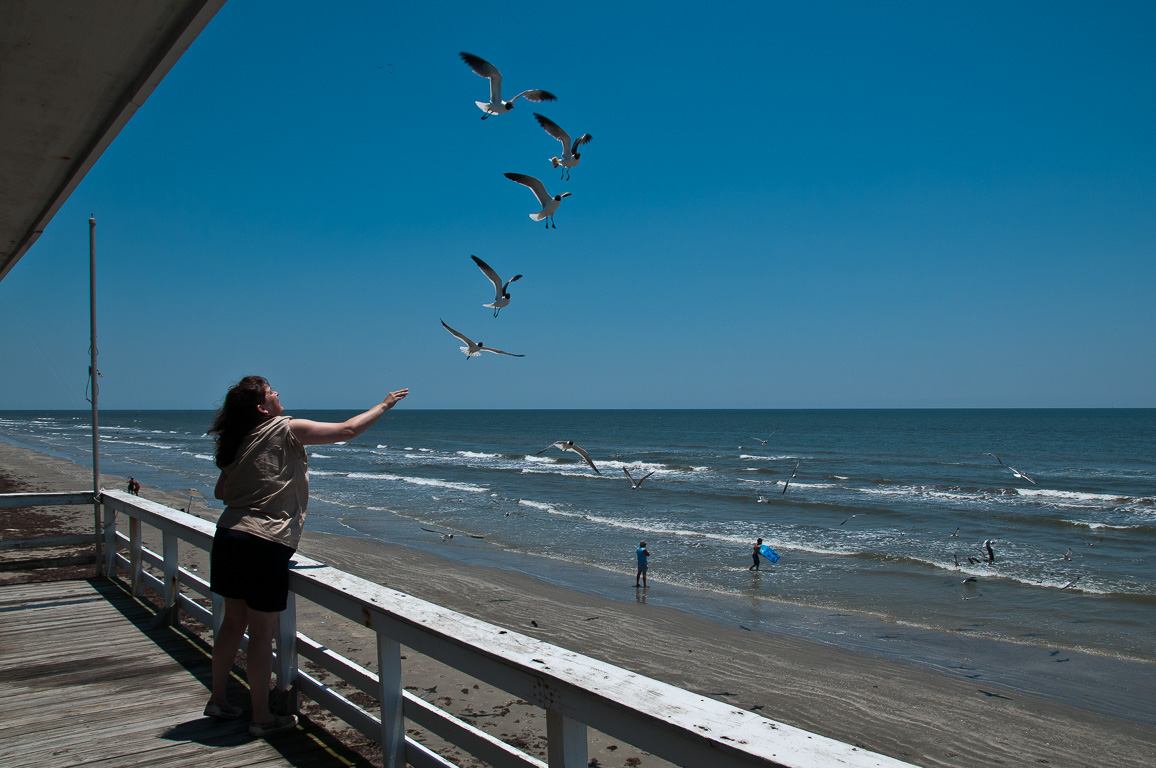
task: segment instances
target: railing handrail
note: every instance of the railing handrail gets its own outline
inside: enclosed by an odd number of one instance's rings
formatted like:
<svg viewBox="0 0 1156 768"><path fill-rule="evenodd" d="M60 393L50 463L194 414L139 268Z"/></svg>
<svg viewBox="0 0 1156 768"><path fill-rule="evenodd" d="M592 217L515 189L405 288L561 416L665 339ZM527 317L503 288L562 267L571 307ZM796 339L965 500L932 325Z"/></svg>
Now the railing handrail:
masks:
<svg viewBox="0 0 1156 768"><path fill-rule="evenodd" d="M796 728L493 624L380 585L296 553L290 573L290 592L343 617L376 630L379 640L379 660L384 666L375 677L382 687L382 739L388 739L391 731L404 738L399 660L395 667L381 644L397 649L402 645L548 710L549 766L586 766L585 727L589 726L667 760L684 765L827 767L905 766L909 764ZM108 521L113 521L112 510L133 519L132 559L118 561L138 570L145 559L162 564L172 581L190 582L162 557L141 554L139 522L155 527L167 536L165 548L175 558L176 537L209 551L216 526L184 512L121 491L105 490L101 495ZM115 525L106 525L106 547L111 561L118 541ZM292 644L291 677L309 677L296 669L296 641ZM402 765L414 757L407 752L400 762L390 760L391 748L385 748L385 763ZM449 765L434 754L421 764ZM293 627L291 637L309 644ZM405 701L405 713L409 716L413 703ZM278 680L283 687L297 680ZM397 701L386 701L394 690Z"/></svg>

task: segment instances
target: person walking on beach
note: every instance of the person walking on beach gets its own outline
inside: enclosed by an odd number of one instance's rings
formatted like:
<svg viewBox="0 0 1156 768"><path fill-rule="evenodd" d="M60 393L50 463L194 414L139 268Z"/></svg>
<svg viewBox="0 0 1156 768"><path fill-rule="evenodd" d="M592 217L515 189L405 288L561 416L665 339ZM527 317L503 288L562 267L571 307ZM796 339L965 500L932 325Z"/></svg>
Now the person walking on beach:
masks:
<svg viewBox="0 0 1156 768"><path fill-rule="evenodd" d="M370 409L339 424L286 417L278 395L263 377L247 376L229 389L209 431L216 439L215 463L221 471L214 493L227 506L219 518L211 552L211 591L225 598L225 614L212 653L212 693L203 713L207 716L232 720L242 716L242 708L228 704L227 684L244 633L248 628L247 673L251 697L250 736L263 737L296 727L295 715L275 715L269 708L273 635L287 602L290 559L298 546L306 514L308 486L306 445L330 444L349 440L362 433L408 394L408 389L395 390Z"/></svg>
<svg viewBox="0 0 1156 768"><path fill-rule="evenodd" d="M650 554L646 548L647 544L645 541L641 541L639 546L636 550L637 565L636 580L636 588L640 587L647 588L647 582L648 558Z"/></svg>
<svg viewBox="0 0 1156 768"><path fill-rule="evenodd" d="M753 565L748 568L749 571L760 571L760 549L762 545L762 539L758 538L754 546L752 555L753 559Z"/></svg>

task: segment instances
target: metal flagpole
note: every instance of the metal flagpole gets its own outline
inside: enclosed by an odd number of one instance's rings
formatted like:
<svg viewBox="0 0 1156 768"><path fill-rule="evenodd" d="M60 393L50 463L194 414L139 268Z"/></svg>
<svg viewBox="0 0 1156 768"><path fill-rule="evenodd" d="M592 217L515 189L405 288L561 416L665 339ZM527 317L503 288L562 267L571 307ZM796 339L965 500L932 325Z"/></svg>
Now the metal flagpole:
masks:
<svg viewBox="0 0 1156 768"><path fill-rule="evenodd" d="M95 216L90 214L89 224L90 244L90 365L89 369L91 392L92 418L92 441L94 522L96 541L96 556L98 573L102 563L103 538L101 520L99 452L98 401L97 337L96 328L96 289Z"/></svg>

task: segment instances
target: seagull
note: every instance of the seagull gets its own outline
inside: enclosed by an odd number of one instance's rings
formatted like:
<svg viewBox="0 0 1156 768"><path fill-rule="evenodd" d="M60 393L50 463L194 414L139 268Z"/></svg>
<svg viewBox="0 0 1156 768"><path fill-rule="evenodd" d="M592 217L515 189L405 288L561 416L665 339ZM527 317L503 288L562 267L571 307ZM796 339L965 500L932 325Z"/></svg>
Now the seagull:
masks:
<svg viewBox="0 0 1156 768"><path fill-rule="evenodd" d="M864 512L853 514L847 518L839 524L841 526L850 520L860 515L866 515L870 513Z"/></svg>
<svg viewBox="0 0 1156 768"><path fill-rule="evenodd" d="M552 197L548 194L543 183L537 178L523 174L508 172L504 174L507 178L525 186L533 191L542 207L541 212L529 214L530 218L535 221L547 220L547 227L554 226L553 217L563 198L572 195L569 191Z"/></svg>
<svg viewBox="0 0 1156 768"><path fill-rule="evenodd" d="M654 471L649 472L640 479L636 481L634 479L630 474L627 468L623 467L624 472L630 481L632 490L639 488L644 480L654 473Z"/></svg>
<svg viewBox="0 0 1156 768"><path fill-rule="evenodd" d="M536 102L557 100L553 94L543 90L534 89L521 92L508 101L504 101L501 96L501 85L502 77L498 69L489 62L475 55L463 51L459 53L460 58L468 65L475 74L490 79L490 102L475 101L476 105L485 113L480 119L484 120L493 115L499 115L514 109L514 102L524 95L528 100Z"/></svg>
<svg viewBox="0 0 1156 768"><path fill-rule="evenodd" d="M564 167L564 178L569 181L570 169L580 163L580 155L578 148L582 145L588 143L592 140L592 135L587 133L580 136L572 141L568 133L550 119L538 113L533 114L541 126L548 134L561 142L563 147L562 157L552 157L550 160L554 168Z"/></svg>
<svg viewBox="0 0 1156 768"><path fill-rule="evenodd" d="M798 467L801 463L801 459L800 459L792 473L791 477L784 483L784 487L781 493L784 495L790 482L795 479Z"/></svg>
<svg viewBox="0 0 1156 768"><path fill-rule="evenodd" d="M483 306L494 309L493 317L497 317L501 309L507 306L510 302L510 295L507 291L509 284L522 278L520 273L504 283L495 271L488 264L472 254L471 257L487 278L493 283L495 290L495 297L494 302Z"/></svg>
<svg viewBox="0 0 1156 768"><path fill-rule="evenodd" d="M994 563L996 559L991 544L992 540L989 539L984 541L982 546L986 548L988 555L987 561L990 563Z"/></svg>
<svg viewBox="0 0 1156 768"><path fill-rule="evenodd" d="M1009 465L1004 465L999 456L993 453L986 452L982 455L987 455L996 458L998 463L1011 471L1016 478L1026 480L1034 485L1037 484L1034 480L1025 473Z"/></svg>
<svg viewBox="0 0 1156 768"><path fill-rule="evenodd" d="M526 355L505 352L501 350L484 346L481 342L475 342L446 324L445 325L444 320L440 323L452 334L468 346L460 347L462 352L466 354L467 360L473 357L480 356L481 351L487 351L492 353L519 357L523 357Z"/></svg>
<svg viewBox="0 0 1156 768"><path fill-rule="evenodd" d="M766 445L768 444L770 438L774 435L778 428L776 427L770 434L767 439L756 437L751 439L758 440L761 444Z"/></svg>
<svg viewBox="0 0 1156 768"><path fill-rule="evenodd" d="M1075 584L1082 576L1077 576L1059 589L1061 589L1061 591L1067 589Z"/></svg>
<svg viewBox="0 0 1156 768"><path fill-rule="evenodd" d="M1069 547L1066 553L1063 555L1061 559L1070 561L1073 554L1073 550Z"/></svg>
<svg viewBox="0 0 1156 768"><path fill-rule="evenodd" d="M538 452L536 455L540 455L550 449L556 447L563 451L572 451L578 453L595 472L600 475L600 471L597 468L587 452L572 441L557 441Z"/></svg>
<svg viewBox="0 0 1156 768"><path fill-rule="evenodd" d="M432 529L422 527L423 531L431 532L440 535L442 538L443 543L453 538L455 534L451 533L446 533Z"/></svg>
<svg viewBox="0 0 1156 768"><path fill-rule="evenodd" d="M1035 485L1037 481L1035 481L1025 473L1009 465L1005 465L1012 473L1017 479L1022 479L1027 481Z"/></svg>
<svg viewBox="0 0 1156 768"><path fill-rule="evenodd" d="M760 495L757 500L757 503L770 503L770 499L763 495Z"/></svg>

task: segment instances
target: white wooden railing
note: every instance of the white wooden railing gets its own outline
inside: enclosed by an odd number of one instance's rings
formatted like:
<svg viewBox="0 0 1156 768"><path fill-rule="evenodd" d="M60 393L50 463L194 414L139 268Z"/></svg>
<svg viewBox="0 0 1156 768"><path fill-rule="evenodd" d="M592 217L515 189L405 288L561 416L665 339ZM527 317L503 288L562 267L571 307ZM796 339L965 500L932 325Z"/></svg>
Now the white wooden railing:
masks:
<svg viewBox="0 0 1156 768"><path fill-rule="evenodd" d="M453 764L404 734L406 722L428 730L484 762L503 768L587 768L587 727L591 727L673 763L692 767L787 766L798 768L855 768L908 766L903 762L789 726L376 584L297 554L292 563L289 606L281 617L275 665L278 685L294 708L298 690L383 746L384 767L451 768ZM172 622L182 612L217 631L223 612L223 601L212 594L205 579L178 566L179 541L209 551L215 525L188 514L123 492L105 490L99 498L103 506L105 573L113 577L122 569L135 596L148 586L163 596L163 616ZM546 709L548 762L535 759L404 690L401 672L401 645ZM295 599L298 595L335 614L375 630L377 638L377 671L365 669L296 631ZM298 657L304 657L381 703L376 713L363 709L298 667ZM143 546L142 525L161 531L161 554ZM186 592L212 598L212 612L191 598ZM32 498L35 494L7 494L0 497ZM92 503L91 493L75 503ZM144 568L146 563L160 573L159 577Z"/></svg>

